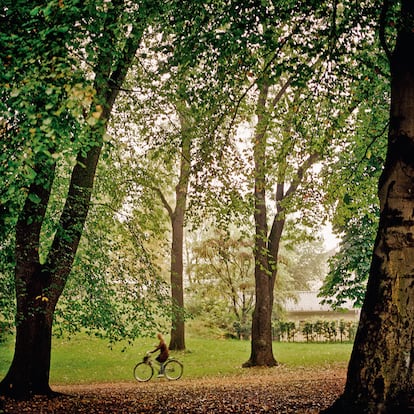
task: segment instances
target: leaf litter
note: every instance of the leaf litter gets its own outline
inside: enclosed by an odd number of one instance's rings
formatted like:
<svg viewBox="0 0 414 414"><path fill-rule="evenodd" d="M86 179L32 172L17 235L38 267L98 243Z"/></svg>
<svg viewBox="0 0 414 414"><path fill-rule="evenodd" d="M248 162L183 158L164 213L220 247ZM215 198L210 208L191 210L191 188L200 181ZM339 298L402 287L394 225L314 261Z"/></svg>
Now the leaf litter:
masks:
<svg viewBox="0 0 414 414"><path fill-rule="evenodd" d="M345 367L327 368L289 368L280 366L270 369L250 369L241 375L235 376L182 380L171 382L164 379L156 379L146 383L129 382L79 385L57 385L52 389L62 394L50 399L36 395L31 401L18 402L1 396L0 403L0 413L15 414L29 413L44 414L70 414L74 413L101 414L111 413L134 414L156 414L183 413L218 414L237 413L244 414L275 413L314 414L331 405L342 392L345 383L346 371Z"/></svg>

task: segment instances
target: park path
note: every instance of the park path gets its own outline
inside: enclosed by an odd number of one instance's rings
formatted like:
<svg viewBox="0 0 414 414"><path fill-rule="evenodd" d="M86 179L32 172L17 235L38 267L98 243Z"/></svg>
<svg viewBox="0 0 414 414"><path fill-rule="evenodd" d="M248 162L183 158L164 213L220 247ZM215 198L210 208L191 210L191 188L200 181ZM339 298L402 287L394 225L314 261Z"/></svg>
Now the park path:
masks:
<svg viewBox="0 0 414 414"><path fill-rule="evenodd" d="M346 372L345 368L301 369L290 370L284 367L277 367L270 370L262 369L254 369L243 375L192 380L182 379L173 383L163 379L156 379L146 383L129 382L64 386L54 386L54 390L64 394L49 400L38 397L29 402L19 403L4 399L3 413L14 414L30 413L43 414L68 414L73 413L104 414L108 413L139 414L195 413L210 414L238 413L242 414L277 413L316 413L332 404L341 393L344 385Z"/></svg>

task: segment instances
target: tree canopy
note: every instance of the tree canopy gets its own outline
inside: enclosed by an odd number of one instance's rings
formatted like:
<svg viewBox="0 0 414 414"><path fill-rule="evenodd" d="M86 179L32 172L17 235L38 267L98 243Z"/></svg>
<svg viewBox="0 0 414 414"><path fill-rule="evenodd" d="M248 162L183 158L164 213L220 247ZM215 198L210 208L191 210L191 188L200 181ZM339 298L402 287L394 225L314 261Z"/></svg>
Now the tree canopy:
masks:
<svg viewBox="0 0 414 414"><path fill-rule="evenodd" d="M83 328L114 339L131 339L153 329L166 330L165 319L171 318L172 346L184 349L184 277L192 278L188 294L213 296L212 279L225 295L240 328L252 317L252 354L246 366L276 364L271 345L272 308L284 276L302 272L310 254L294 255L328 218L342 239L321 293L334 307L351 297L359 306L363 301L377 225L388 226L378 220L387 199L381 192L379 206L375 183L387 181L383 163L393 175L392 160L403 150L394 143L402 138L389 121L390 75L394 94L392 123L405 96L398 88L398 73L410 80L410 68L404 69L411 10L407 2L384 2L381 9L376 2L299 1L223 2L121 0L88 2L76 0L28 2L3 0L0 10L1 31L0 116L0 284L2 288L3 324L7 325L15 312L16 345L15 358L0 390L25 397L34 393L50 393L49 378L52 326L74 332ZM212 226L211 237L185 246L186 235L203 226ZM307 277L290 283L293 287L304 286ZM166 299L168 273L172 299ZM385 134L390 127L387 158ZM382 258L377 234L376 254ZM252 311L254 285L255 307Z"/></svg>

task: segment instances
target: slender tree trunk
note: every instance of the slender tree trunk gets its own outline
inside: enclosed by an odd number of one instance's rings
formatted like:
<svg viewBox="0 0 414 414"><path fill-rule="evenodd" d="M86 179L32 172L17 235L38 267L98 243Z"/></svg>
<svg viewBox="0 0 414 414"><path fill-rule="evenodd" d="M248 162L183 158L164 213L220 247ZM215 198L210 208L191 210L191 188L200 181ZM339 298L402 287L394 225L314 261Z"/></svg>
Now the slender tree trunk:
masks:
<svg viewBox="0 0 414 414"><path fill-rule="evenodd" d="M184 215L184 211L180 211L178 215L176 210L172 224L172 236L171 259L171 291L173 302L173 306L171 334L169 348L173 350L185 350L185 333L184 310L183 274L183 243Z"/></svg>
<svg viewBox="0 0 414 414"><path fill-rule="evenodd" d="M176 200L176 206L174 212L170 211L170 215L172 227L171 268L171 290L173 305L171 334L169 348L173 350L185 350L185 331L184 308L183 258L184 232L184 221L186 209L191 163L191 141L189 121L180 113L181 132L182 136L181 145L180 170L179 180L175 190Z"/></svg>
<svg viewBox="0 0 414 414"><path fill-rule="evenodd" d="M255 237L255 295L256 301L253 313L252 324L251 354L249 360L243 364L244 367L259 366L275 366L277 363L273 355L272 344L272 336L271 321L273 305L273 293L274 281L270 267L270 260L268 246L268 234L266 200L266 131L268 124L268 117L266 113L266 100L268 95L269 85L265 80L261 86L257 109L258 122L254 139L255 185L254 194L255 210L254 215L256 232Z"/></svg>
<svg viewBox="0 0 414 414"><path fill-rule="evenodd" d="M414 62L412 58L414 47L414 4L411 0L402 1L402 25L398 34L396 46L391 58L391 99L390 124L387 159L379 184L379 195L381 211L379 227L375 244L365 300L362 308L360 321L349 365L345 391L339 399L326 413L414 413L414 351L413 347L414 329L414 152Z"/></svg>

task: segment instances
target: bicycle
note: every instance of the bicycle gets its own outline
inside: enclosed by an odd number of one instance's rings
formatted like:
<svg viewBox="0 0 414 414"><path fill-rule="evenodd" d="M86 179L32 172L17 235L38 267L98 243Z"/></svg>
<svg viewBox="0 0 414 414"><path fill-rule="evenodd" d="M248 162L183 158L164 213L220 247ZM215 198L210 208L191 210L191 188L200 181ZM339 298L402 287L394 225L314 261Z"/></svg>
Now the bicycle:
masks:
<svg viewBox="0 0 414 414"><path fill-rule="evenodd" d="M144 356L142 361L137 363L134 368L133 371L134 378L139 382L146 382L150 380L153 376L156 368L151 358L151 356L148 351ZM169 380L177 380L182 377L183 371L183 364L178 360L174 358L168 358L164 363L160 364L160 375L163 376Z"/></svg>

